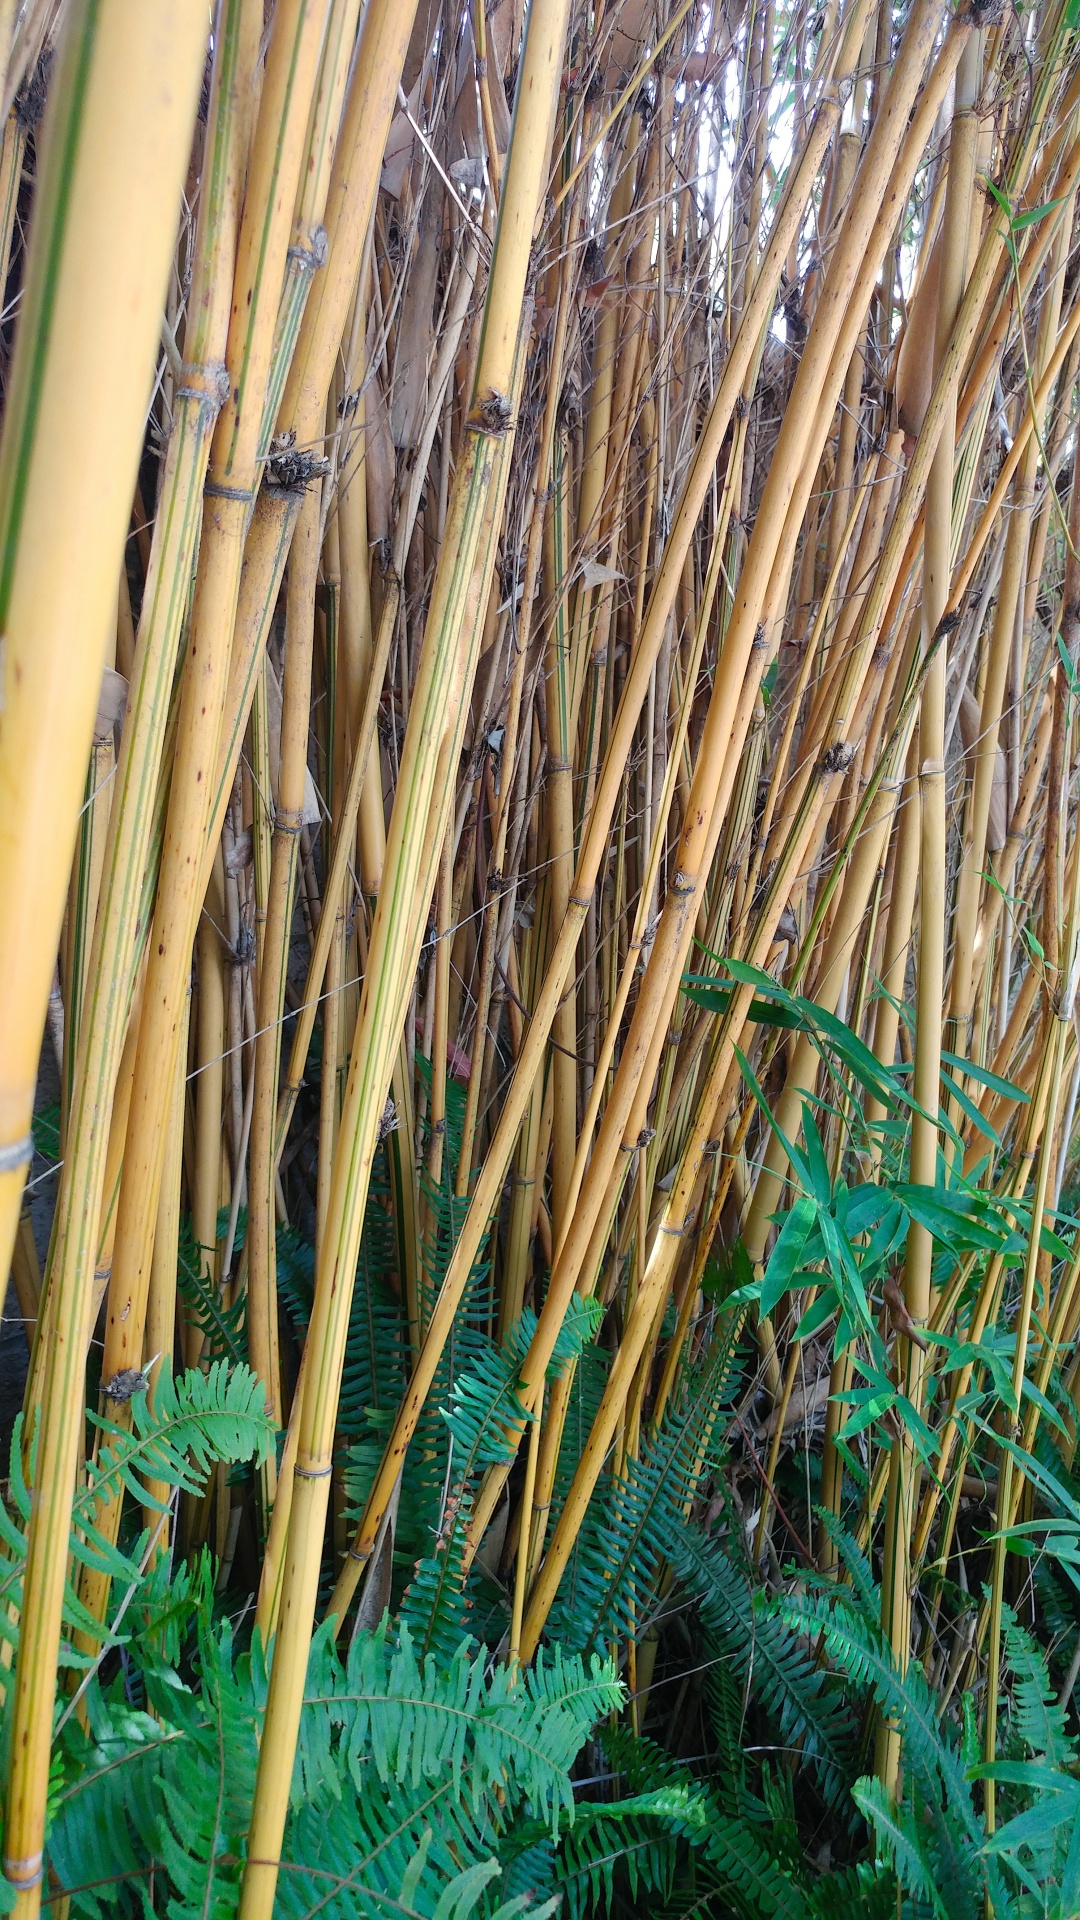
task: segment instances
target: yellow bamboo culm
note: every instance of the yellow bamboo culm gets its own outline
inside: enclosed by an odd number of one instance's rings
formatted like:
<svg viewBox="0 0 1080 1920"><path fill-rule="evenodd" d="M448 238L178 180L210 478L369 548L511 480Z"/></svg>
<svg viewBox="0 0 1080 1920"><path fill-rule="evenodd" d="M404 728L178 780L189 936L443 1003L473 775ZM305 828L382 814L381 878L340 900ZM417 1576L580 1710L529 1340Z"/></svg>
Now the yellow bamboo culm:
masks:
<svg viewBox="0 0 1080 1920"><path fill-rule="evenodd" d="M942 1023L945 1009L945 875L946 841L944 741L946 676L945 650L937 643L924 683L918 740L921 842L919 876L920 908L916 1014L917 1032L914 1091L920 1107L912 1122L911 1179L933 1186L936 1179ZM951 136L936 324L935 370L939 370L963 296L971 216L978 121L974 110L981 68L981 36L976 32L965 49L958 72ZM914 1521L917 1474L910 1438L905 1435L894 1448L891 1463L885 1549L887 1573L882 1585L882 1623L901 1672L906 1668L910 1647L910 1586L907 1560ZM952 552L955 402L938 444L928 486L923 599L923 646L938 642L938 626L947 605ZM903 1285L906 1311L916 1330L926 1325L931 1311L932 1236L919 1223L910 1223ZM922 1404L925 1343L905 1341L905 1389L917 1409ZM879 1731L877 1766L886 1785L894 1792L899 1764L899 1739L887 1723Z"/></svg>
<svg viewBox="0 0 1080 1920"><path fill-rule="evenodd" d="M445 778L460 750L465 698L471 687L494 555L493 535L501 516L524 364L521 328L528 260L545 181L561 72L568 0L554 0L531 14L524 48L517 115L507 165L465 452L456 476L441 559L434 582L386 853L396 884L379 895L354 1042L308 1341L308 1369L301 1406L275 1650L241 1903L242 1920L269 1920L274 1898L318 1581L319 1548L327 1510L334 1430L351 1296L371 1163L421 933L418 907L430 899L452 796ZM442 791L435 786L444 732L449 740Z"/></svg>
<svg viewBox="0 0 1080 1920"><path fill-rule="evenodd" d="M0 1271L8 1267L26 1169L37 1050L59 936L65 870L69 868L142 437L171 249L206 46L207 12L196 0L168 0L149 10L136 0L76 0L68 11L42 146L42 173L22 322L0 452L0 511L5 559L0 588L3 688L0 703L0 899L0 953L9 990L0 1022ZM38 1912L56 1663L86 1333L82 1318L56 1329L41 1414L38 1472L41 1485L55 1477L57 1501L38 1500L31 1520L6 1807L4 1872L18 1890L18 1912ZM115 304L100 299L101 262L106 258Z"/></svg>

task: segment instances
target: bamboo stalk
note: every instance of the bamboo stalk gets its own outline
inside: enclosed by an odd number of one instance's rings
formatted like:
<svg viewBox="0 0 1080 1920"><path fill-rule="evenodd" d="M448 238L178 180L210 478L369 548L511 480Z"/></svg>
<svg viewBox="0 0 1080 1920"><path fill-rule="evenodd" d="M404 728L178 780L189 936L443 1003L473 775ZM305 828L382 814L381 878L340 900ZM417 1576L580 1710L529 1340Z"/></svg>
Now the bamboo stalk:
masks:
<svg viewBox="0 0 1080 1920"><path fill-rule="evenodd" d="M912 1180L933 1185L937 1165L942 1013L944 1004L946 815L944 751L945 655L940 646L926 674L919 725L920 851L920 913L917 970L917 1032L910 1168ZM974 108L981 75L981 40L976 34L966 48L958 74L953 113L937 307L935 369L939 369L962 299L974 174L977 120ZM904 1433L892 1453L886 1525L886 1571L882 1586L882 1624L901 1672L907 1667L910 1641L910 1587L908 1553L914 1517L917 1475L910 1438ZM947 603L952 550L952 508L955 416L946 419L928 482L923 585L923 647L935 633ZM932 1236L914 1220L908 1230L904 1277L904 1299L908 1316L916 1328L926 1325L932 1302ZM907 1395L918 1409L922 1403L925 1357L923 1346L905 1336L898 1361ZM900 1749L894 1728L884 1726L879 1736L877 1768L888 1789L895 1793Z"/></svg>
<svg viewBox="0 0 1080 1920"><path fill-rule="evenodd" d="M44 138L39 200L20 338L0 453L0 514L8 557L0 591L6 639L0 733L0 777L10 829L0 849L0 892L6 900L35 899L29 939L16 913L5 914L0 942L10 994L0 1042L5 1078L0 1110L0 1269L8 1266L25 1173L37 1038L43 1025L74 831L133 487L159 312L204 50L206 24L202 9L178 4L147 11L117 0L70 10ZM86 1337L77 1293L69 1314L56 1313L39 1437L38 1494L30 1529L6 1806L5 1873L18 1890L17 1910L27 1916L38 1910L56 1663ZM94 294L101 257L106 256L123 320ZM100 481L92 490L83 484L83 466L58 455L72 433ZM68 564L58 569L53 558L55 528L63 526Z"/></svg>
<svg viewBox="0 0 1080 1920"><path fill-rule="evenodd" d="M324 1256L320 1264L308 1341L312 1356L302 1401L277 1638L241 1901L243 1920L269 1915L274 1895L317 1587L318 1547L325 1520L334 1426L358 1245L371 1163L398 1034L421 941L417 899L425 917L452 795L435 790L437 748L445 734L460 747L463 697L472 686L480 624L493 560L493 533L501 515L524 357L519 332L529 252L546 179L567 20L567 0L554 0L550 8L530 15L465 449L458 467L442 553L432 592L417 683L414 687L387 853L396 884L378 898L342 1116L342 1142L334 1172Z"/></svg>

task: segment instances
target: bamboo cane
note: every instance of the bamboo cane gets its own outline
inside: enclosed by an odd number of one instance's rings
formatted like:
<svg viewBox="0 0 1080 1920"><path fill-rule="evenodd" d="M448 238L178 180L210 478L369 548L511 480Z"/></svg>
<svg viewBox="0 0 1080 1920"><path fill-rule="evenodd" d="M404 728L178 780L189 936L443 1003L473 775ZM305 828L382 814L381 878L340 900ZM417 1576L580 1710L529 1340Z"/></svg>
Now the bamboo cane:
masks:
<svg viewBox="0 0 1080 1920"><path fill-rule="evenodd" d="M242 1920L259 1920L272 1906L316 1593L318 1550L326 1513L331 1450L353 1278L372 1155L408 989L420 947L416 896L426 913L451 795L434 793L437 747L445 731L460 744L463 715L452 703L472 686L481 609L491 574L493 529L501 516L515 400L522 372L519 326L529 253L546 177L567 21L566 0L553 0L552 6L530 16L502 197L466 451L458 469L440 564L433 587L418 681L414 691L386 859L395 885L379 894L342 1118L342 1137L331 1195L324 1262L319 1267L309 1339L312 1357L302 1403L278 1631L241 1903ZM425 832L434 799L434 831Z"/></svg>
<svg viewBox="0 0 1080 1920"><path fill-rule="evenodd" d="M176 4L149 11L115 1L71 9L45 135L38 213L17 360L0 453L0 511L8 560L0 594L6 638L0 758L6 818L19 824L2 845L0 889L9 901L29 890L38 905L29 940L21 930L13 952L0 935L15 1022L0 1037L6 1084L0 1130L5 1170L0 1176L0 1269L8 1265L25 1170L37 1035L41 1030L59 927L66 858L42 863L42 845L69 855L132 492L172 230L193 119L207 26L201 8ZM5 1870L26 1916L38 1910L54 1688L85 1336L78 1298L69 1316L57 1315L39 1438L39 1495L30 1531L6 1808ZM86 489L81 466L57 455L72 431L100 481ZM116 307L92 297L103 248L108 251ZM51 528L64 526L67 565L55 566ZM20 917L10 913L3 923L13 937ZM72 653L70 637L81 632L87 641Z"/></svg>

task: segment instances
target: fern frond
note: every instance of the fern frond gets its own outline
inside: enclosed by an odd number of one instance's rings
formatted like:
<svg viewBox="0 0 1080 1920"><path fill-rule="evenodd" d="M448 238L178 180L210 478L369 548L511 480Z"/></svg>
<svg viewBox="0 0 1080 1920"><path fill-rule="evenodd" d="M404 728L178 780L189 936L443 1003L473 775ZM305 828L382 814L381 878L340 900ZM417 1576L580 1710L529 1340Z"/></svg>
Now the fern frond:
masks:
<svg viewBox="0 0 1080 1920"><path fill-rule="evenodd" d="M739 1321L731 1319L715 1340L706 1363L665 1418L659 1433L645 1442L639 1459L628 1462L625 1475L613 1481L603 1496L595 1497L580 1536L574 1564L562 1581L550 1621L550 1635L586 1652L608 1638L637 1636L651 1614L674 1536L682 1529L682 1510L690 1507L701 1479L711 1468L709 1443L731 1389Z"/></svg>
<svg viewBox="0 0 1080 1920"><path fill-rule="evenodd" d="M364 1769L371 1762L384 1783L409 1778L417 1788L422 1781L449 1778L463 1803L476 1813L488 1799L501 1796L508 1811L521 1805L549 1821L554 1834L564 1816L572 1819L574 1803L567 1770L597 1720L620 1706L624 1694L610 1663L555 1656L523 1674L500 1666L489 1673L486 1650L474 1655L465 1641L444 1671L433 1658L419 1661L407 1625L402 1625L395 1645L387 1629L355 1637L344 1670L325 1632L313 1644L300 1740L299 1774L307 1793L314 1793L322 1779L326 1753L310 1737L322 1713L329 1713L343 1757L357 1787L363 1787Z"/></svg>
<svg viewBox="0 0 1080 1920"><path fill-rule="evenodd" d="M854 1866L824 1875L810 1891L809 1906L815 1920L851 1920L857 1915L860 1920L895 1920L897 1909L897 1885L892 1873L881 1865L860 1861Z"/></svg>
<svg viewBox="0 0 1080 1920"><path fill-rule="evenodd" d="M127 1432L97 1413L89 1416L106 1438L74 1499L69 1548L76 1564L106 1572L117 1586L112 1609L125 1605L151 1576L144 1563L149 1535L144 1531L126 1552L114 1544L95 1524L100 1505L126 1490L143 1506L153 1504L144 1484L144 1476L190 1492L201 1492L214 1465L264 1458L273 1438L273 1428L263 1411L264 1387L246 1367L232 1368L218 1361L205 1374L194 1368L176 1381L167 1372L157 1384L153 1410L142 1392L132 1399L132 1430ZM28 1448L29 1484L23 1470L23 1428L21 1416L16 1420L9 1455L8 1503L0 1503L0 1641L16 1647L36 1454L36 1436ZM120 1643L109 1619L103 1624L85 1609L71 1582L66 1583L63 1614L65 1634L86 1633L92 1642ZM61 1642L61 1662L67 1666L86 1667L92 1656L75 1651L69 1637Z"/></svg>
<svg viewBox="0 0 1080 1920"><path fill-rule="evenodd" d="M283 1913L299 1917L315 1904L341 1914L403 1912L428 1920L492 1910L484 1891L500 1870L495 1854L500 1829L518 1813L540 1820L554 1841L575 1813L569 1769L596 1720L620 1707L623 1692L609 1665L556 1658L527 1675L497 1667L462 1646L445 1672L431 1659L419 1662L404 1627L396 1644L388 1630L357 1637L344 1666L325 1627L313 1642L278 1900ZM198 1694L170 1674L149 1677L154 1717L105 1698L95 1682L88 1691L88 1730L73 1721L65 1732L65 1764L49 1845L50 1866L78 1915L97 1920L154 1868L170 1920L232 1920L244 1858L268 1678L260 1642L237 1661L228 1627L200 1634ZM533 1908L520 1890L495 1909L506 1920Z"/></svg>
<svg viewBox="0 0 1080 1920"><path fill-rule="evenodd" d="M894 1871L903 1885L921 1899L929 1903L936 1914L943 1915L947 1912L936 1885L931 1863L925 1855L920 1834L908 1811L897 1807L882 1782L872 1776L857 1781L852 1791L854 1799L876 1838L879 1855Z"/></svg>
<svg viewBox="0 0 1080 1920"><path fill-rule="evenodd" d="M1077 1757L1077 1740L1066 1729L1066 1711L1055 1698L1042 1651L1006 1606L1003 1610L1006 1659L1013 1676L1014 1715L1016 1731L1033 1754L1044 1756L1054 1767L1070 1766Z"/></svg>
<svg viewBox="0 0 1080 1920"><path fill-rule="evenodd" d="M448 1666L467 1634L466 1619L469 1603L465 1593L466 1527L471 1504L467 1491L448 1497L443 1531L433 1554L418 1562L401 1602L398 1614L398 1626L408 1631L420 1662L433 1655L441 1666Z"/></svg>
<svg viewBox="0 0 1080 1920"><path fill-rule="evenodd" d="M380 1145L373 1164L353 1292L339 1402L338 1428L349 1439L368 1435L379 1413L388 1416L397 1406L406 1383L406 1332L400 1303L393 1282L397 1258L385 1148ZM306 1331L311 1311L314 1282L314 1250L293 1228L277 1229L277 1276L280 1295L299 1335Z"/></svg>
<svg viewBox="0 0 1080 1920"><path fill-rule="evenodd" d="M400 1618L408 1626L421 1659L433 1652L445 1665L452 1657L466 1629L466 1616L471 1604L466 1595L466 1536L475 1482L485 1468L512 1459L515 1451L507 1436L514 1426L529 1419L518 1393L520 1371L535 1332L536 1316L526 1311L510 1329L501 1348L484 1341L469 1368L458 1376L442 1416L452 1440L453 1483L443 1505L440 1532L434 1553L420 1560L401 1603ZM594 1336L602 1313L596 1301L573 1301L553 1352L549 1376L576 1357L584 1341Z"/></svg>
<svg viewBox="0 0 1080 1920"><path fill-rule="evenodd" d="M864 1554L855 1538L830 1509L819 1507L815 1510L819 1522L836 1549L838 1557L850 1580L849 1599L857 1604L864 1618L875 1625L880 1619L881 1611L879 1590L868 1557ZM818 1577L809 1582L816 1590L827 1591L824 1586L818 1587ZM829 1588L835 1595L837 1583L830 1576Z"/></svg>
<svg viewBox="0 0 1080 1920"><path fill-rule="evenodd" d="M579 1802L575 1823L564 1836L555 1865L555 1879L563 1891L568 1920L585 1920L585 1916L611 1912L617 1889L627 1894L636 1911L643 1896L667 1901L679 1859L687 1844L701 1845L705 1837L707 1816L703 1800L685 1784L667 1787L612 1804Z"/></svg>
<svg viewBox="0 0 1080 1920"><path fill-rule="evenodd" d="M204 1267L203 1250L195 1240L189 1217L184 1217L180 1225L177 1268L177 1288L185 1308L203 1334L206 1354L213 1360L224 1359L236 1364L245 1364L248 1358L246 1322L246 1293L239 1292L232 1306L226 1306Z"/></svg>
<svg viewBox="0 0 1080 1920"><path fill-rule="evenodd" d="M717 1651L737 1680L746 1687L777 1724L784 1745L800 1745L819 1770L824 1791L831 1800L840 1797L854 1776L855 1732L852 1716L843 1698L787 1623L770 1608L756 1605L749 1579L716 1538L689 1524L672 1541L671 1560L681 1580L696 1598L701 1618Z"/></svg>
<svg viewBox="0 0 1080 1920"><path fill-rule="evenodd" d="M806 1894L798 1882L775 1861L760 1835L745 1822L724 1819L711 1823L706 1853L708 1875L725 1901L736 1907L749 1920L806 1920L810 1910Z"/></svg>
<svg viewBox="0 0 1080 1920"><path fill-rule="evenodd" d="M219 1360L205 1373L193 1367L177 1380L166 1370L156 1382L153 1409L142 1392L131 1400L132 1430L128 1432L103 1416L92 1412L89 1419L108 1439L88 1471L82 1511L76 1510L76 1524L86 1524L100 1504L115 1497L122 1486L145 1504L147 1493L137 1474L192 1493L201 1492L211 1469L220 1461L264 1460L273 1439L274 1428L263 1412L265 1393L263 1383L246 1367L231 1367Z"/></svg>
<svg viewBox="0 0 1080 1920"><path fill-rule="evenodd" d="M328 1920L352 1920L355 1915L411 1920L442 1920L447 1913L461 1919L478 1911L487 1888L500 1872L494 1854L472 1859L473 1847L466 1847L467 1865L461 1865L460 1841L452 1817L453 1786L447 1782L416 1796L394 1797L368 1792L322 1804L307 1804L294 1813L287 1831L275 1910L285 1920L303 1920L315 1909Z"/></svg>
<svg viewBox="0 0 1080 1920"><path fill-rule="evenodd" d="M893 1664L890 1651L881 1633L848 1608L810 1597L803 1600L783 1599L775 1603L775 1613L798 1633L822 1638L830 1658L852 1683L870 1688L880 1709L898 1723L904 1744L905 1768L918 1784L919 1797L931 1806L939 1803L942 1791L969 1848L976 1849L983 1835L960 1759L947 1740L938 1714L936 1699L916 1663L902 1676Z"/></svg>

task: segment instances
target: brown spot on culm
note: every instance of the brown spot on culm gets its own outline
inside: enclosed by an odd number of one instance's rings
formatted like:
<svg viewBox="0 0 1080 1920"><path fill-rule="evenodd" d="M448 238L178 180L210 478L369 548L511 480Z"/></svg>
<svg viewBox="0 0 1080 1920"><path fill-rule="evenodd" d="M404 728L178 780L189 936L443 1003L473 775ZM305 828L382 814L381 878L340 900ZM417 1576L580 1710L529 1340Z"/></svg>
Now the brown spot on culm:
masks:
<svg viewBox="0 0 1080 1920"><path fill-rule="evenodd" d="M505 395L489 388L485 396L479 400L470 414L468 425L475 431L498 437L505 435L510 428L512 416L510 402Z"/></svg>
<svg viewBox="0 0 1080 1920"><path fill-rule="evenodd" d="M855 749L849 742L839 742L826 749L822 757L821 770L824 775L832 775L844 772L850 767L854 758Z"/></svg>
<svg viewBox="0 0 1080 1920"><path fill-rule="evenodd" d="M272 440L264 477L268 488L287 494L301 494L314 482L324 477L330 470L330 463L326 458L297 449L295 431L289 430Z"/></svg>

